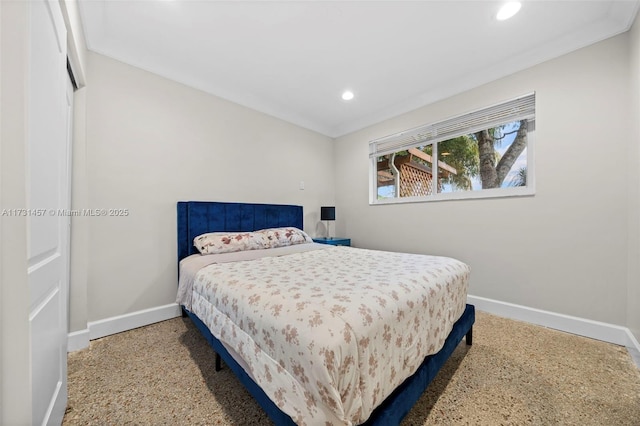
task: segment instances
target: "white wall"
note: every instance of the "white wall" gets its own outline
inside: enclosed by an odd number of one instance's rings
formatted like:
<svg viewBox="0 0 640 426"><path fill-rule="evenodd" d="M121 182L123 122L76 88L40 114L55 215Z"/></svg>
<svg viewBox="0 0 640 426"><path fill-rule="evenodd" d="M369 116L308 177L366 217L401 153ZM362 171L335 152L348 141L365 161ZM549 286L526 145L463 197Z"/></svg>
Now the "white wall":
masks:
<svg viewBox="0 0 640 426"><path fill-rule="evenodd" d="M628 314L627 325L634 335L636 340L640 341L640 118L640 15L638 15L632 28L628 34L629 38L630 64L630 89L631 103L629 124L630 130L628 163L629 177L629 263L628 293L627 297L628 303Z"/></svg>
<svg viewBox="0 0 640 426"><path fill-rule="evenodd" d="M87 309L90 322L172 303L175 299L177 280L176 241L176 202L180 200L201 200L298 204L304 206L306 231L314 236L319 219L319 207L325 203L332 203L334 183L331 165L333 147L331 139L235 104L220 99L95 53L89 53L87 79L87 142L88 208L122 208L131 211L128 217L90 218L89 223ZM305 182L305 190L298 190L301 179ZM72 309L83 309L72 304Z"/></svg>
<svg viewBox="0 0 640 426"><path fill-rule="evenodd" d="M69 295L69 330L73 331L86 329L88 320L87 303L88 260L91 253L88 243L90 217L74 216L71 220L70 248L71 252ZM73 127L71 209L80 210L88 205L87 165L86 150L86 104L87 86L74 92L74 106Z"/></svg>
<svg viewBox="0 0 640 426"><path fill-rule="evenodd" d="M338 139L335 144L336 205L340 213L337 229L338 235L352 238L354 245L362 247L454 256L468 263L472 270L470 294L565 314L621 325L627 323L627 186L628 176L626 160L629 148L629 77L628 36L624 34L592 46ZM537 105L535 149L536 195L531 197L456 201L376 206L368 205L368 141L423 124L440 120L531 92L536 91Z"/></svg>

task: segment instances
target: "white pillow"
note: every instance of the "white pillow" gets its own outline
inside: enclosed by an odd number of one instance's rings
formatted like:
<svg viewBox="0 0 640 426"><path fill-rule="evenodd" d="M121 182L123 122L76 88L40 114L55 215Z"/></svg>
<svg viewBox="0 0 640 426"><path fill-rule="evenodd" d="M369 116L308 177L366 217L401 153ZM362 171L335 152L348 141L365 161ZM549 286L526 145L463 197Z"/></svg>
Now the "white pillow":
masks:
<svg viewBox="0 0 640 426"><path fill-rule="evenodd" d="M306 243L311 243L314 241L303 231L294 227L284 227L282 228L273 228L256 231L265 235L266 244L268 244L268 248L273 248Z"/></svg>
<svg viewBox="0 0 640 426"><path fill-rule="evenodd" d="M208 233L197 236L194 240L194 245L201 254L214 254L227 253L248 250L260 249L265 248L266 243L265 239L265 235L254 232L240 232L236 233L218 232L213 233Z"/></svg>

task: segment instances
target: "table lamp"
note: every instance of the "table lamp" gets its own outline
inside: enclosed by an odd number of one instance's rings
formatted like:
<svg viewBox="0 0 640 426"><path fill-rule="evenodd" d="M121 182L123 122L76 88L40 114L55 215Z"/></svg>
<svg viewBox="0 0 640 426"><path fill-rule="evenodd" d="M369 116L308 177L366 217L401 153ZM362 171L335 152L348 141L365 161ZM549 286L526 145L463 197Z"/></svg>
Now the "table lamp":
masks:
<svg viewBox="0 0 640 426"><path fill-rule="evenodd" d="M333 206L324 206L322 207L321 208L321 220L323 221L327 221L326 230L327 228L327 239L331 239L329 231L329 225L328 221L335 221L335 207Z"/></svg>

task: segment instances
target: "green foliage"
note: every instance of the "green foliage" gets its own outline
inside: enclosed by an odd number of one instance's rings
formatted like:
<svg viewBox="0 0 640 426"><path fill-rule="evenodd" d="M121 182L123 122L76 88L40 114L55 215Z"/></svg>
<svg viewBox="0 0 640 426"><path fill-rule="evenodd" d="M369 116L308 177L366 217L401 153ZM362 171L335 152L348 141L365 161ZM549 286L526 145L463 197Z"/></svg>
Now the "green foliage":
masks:
<svg viewBox="0 0 640 426"><path fill-rule="evenodd" d="M458 174L451 174L446 178L441 179L443 183L448 183L459 189L471 190L471 177L476 177L479 172L479 161L478 146L475 140L471 137L467 135L457 137L438 143L439 160L451 166L457 170Z"/></svg>

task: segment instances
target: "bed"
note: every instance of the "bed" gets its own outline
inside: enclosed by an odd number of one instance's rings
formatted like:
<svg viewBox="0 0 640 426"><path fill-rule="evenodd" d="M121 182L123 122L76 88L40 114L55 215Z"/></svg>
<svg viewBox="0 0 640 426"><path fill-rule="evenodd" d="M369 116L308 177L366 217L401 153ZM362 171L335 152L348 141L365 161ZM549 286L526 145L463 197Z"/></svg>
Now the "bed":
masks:
<svg viewBox="0 0 640 426"><path fill-rule="evenodd" d="M201 256L193 240L203 234L215 232L251 232L266 229L303 229L303 211L302 206L190 201L177 204L178 264L208 261L212 266L197 267L188 290L183 289L184 269L180 277L179 298L184 314L190 318L212 347L216 357L216 368L220 368L220 358L231 369L276 425L313 424L338 424L397 425L414 405L463 337L471 346L475 309L465 302L469 267L454 259L321 245L310 243L239 253L240 261L209 261L215 256ZM422 263L430 268L423 277L410 275L392 286L374 265L396 264L422 271ZM429 283L429 297L415 292L426 286L421 280Z"/></svg>

